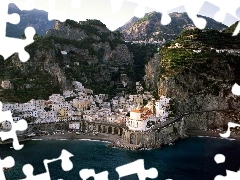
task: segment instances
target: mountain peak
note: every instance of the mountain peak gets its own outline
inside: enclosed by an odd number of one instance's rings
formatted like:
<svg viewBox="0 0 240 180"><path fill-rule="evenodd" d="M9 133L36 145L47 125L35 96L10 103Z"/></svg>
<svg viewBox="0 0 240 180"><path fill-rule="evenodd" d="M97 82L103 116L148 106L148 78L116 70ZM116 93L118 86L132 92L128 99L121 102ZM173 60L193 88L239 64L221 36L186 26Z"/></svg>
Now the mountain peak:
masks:
<svg viewBox="0 0 240 180"><path fill-rule="evenodd" d="M127 29L133 25L133 24L139 20L140 19L135 16L133 17L127 22L122 26L117 29L117 30L121 32L122 30Z"/></svg>
<svg viewBox="0 0 240 180"><path fill-rule="evenodd" d="M186 12L181 13L177 12L173 12L169 14L171 18L171 23L167 25L163 26L161 23L162 14L158 12L154 11L152 11L154 12L146 13L144 17L137 20L136 22L132 23L127 23L123 26L118 29L124 36L125 40L128 41L146 41L150 40L157 41L164 39L168 40L166 41L171 41L176 38L179 33L186 27L193 27L195 26L193 22L188 16ZM206 20L207 24L206 28L221 30L227 27L223 24L216 21L210 18L198 15Z"/></svg>

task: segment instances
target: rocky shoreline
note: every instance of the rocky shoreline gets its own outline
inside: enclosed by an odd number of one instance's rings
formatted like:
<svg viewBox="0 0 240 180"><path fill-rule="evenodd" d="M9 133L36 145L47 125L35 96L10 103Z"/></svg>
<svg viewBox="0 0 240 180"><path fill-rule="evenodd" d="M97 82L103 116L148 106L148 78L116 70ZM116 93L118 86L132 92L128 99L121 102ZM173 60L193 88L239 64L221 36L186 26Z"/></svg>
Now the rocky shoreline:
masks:
<svg viewBox="0 0 240 180"><path fill-rule="evenodd" d="M124 143L120 136L116 135L107 134L103 133L99 133L98 135L88 134L83 134L77 135L74 133L66 133L62 134L60 133L58 134L50 135L38 136L33 138L33 140L87 140L98 141L107 142L109 143L109 147L126 149L129 150L136 150L147 149L143 147L144 146L138 145L128 144ZM222 138L219 133L223 133L225 132L216 131L218 132L210 131L204 131L194 130L190 130L186 132L186 135L189 137L197 137L201 136L206 137L212 137L226 139L232 140L232 139L240 141L240 137L234 134L230 134L232 135L228 138ZM153 147L151 148L155 148L157 147Z"/></svg>
<svg viewBox="0 0 240 180"><path fill-rule="evenodd" d="M189 130L185 133L189 136L192 137L197 137L201 136L206 137L212 137L216 138L227 139L232 140L232 139L240 141L240 136L233 133L232 132L229 138L224 138L220 136L220 134L224 134L226 132L220 131L207 131L193 130Z"/></svg>

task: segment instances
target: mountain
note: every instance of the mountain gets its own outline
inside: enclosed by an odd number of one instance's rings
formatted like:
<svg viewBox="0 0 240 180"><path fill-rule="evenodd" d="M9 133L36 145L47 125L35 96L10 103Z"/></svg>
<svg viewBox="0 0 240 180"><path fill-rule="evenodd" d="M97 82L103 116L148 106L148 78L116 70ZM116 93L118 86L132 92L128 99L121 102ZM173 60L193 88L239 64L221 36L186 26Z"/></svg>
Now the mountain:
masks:
<svg viewBox="0 0 240 180"><path fill-rule="evenodd" d="M232 34L235 30L239 22L238 20L237 22L236 22L229 27L223 30L223 32L227 33L231 33ZM239 35L239 34L238 33L238 35Z"/></svg>
<svg viewBox="0 0 240 180"><path fill-rule="evenodd" d="M133 17L127 22L122 26L117 29L117 30L121 32L126 29L130 28L135 22L139 20L139 18L138 18L134 16L135 17Z"/></svg>
<svg viewBox="0 0 240 180"><path fill-rule="evenodd" d="M240 103L240 98L232 94L231 89L235 83L240 83L240 62L239 58L240 50L239 46L240 40L240 36L235 36L233 37L231 33L220 32L216 30L206 29L202 30L195 28L196 29L183 30L177 38L171 43L166 43L160 50L148 63L145 70L146 74L144 78L146 86L150 88L152 92L157 91L159 96L164 95L171 98L170 110L176 114L188 114L184 118L188 129L200 130L217 129L227 130L227 123L232 122L239 123L240 115L239 111Z"/></svg>
<svg viewBox="0 0 240 180"><path fill-rule="evenodd" d="M29 26L34 27L34 28L36 31L36 33L42 36L44 36L45 35L47 30L54 27L55 21L49 21L48 18L48 13L44 11L40 10L34 9L30 11L21 11L16 5L11 3L10 5L9 3L9 14L14 13L16 13L20 15L20 23L16 25L8 23L7 24L6 32L6 36L10 37L21 38L22 34L24 34L24 32L25 28Z"/></svg>
<svg viewBox="0 0 240 180"><path fill-rule="evenodd" d="M30 53L30 59L24 63L20 61L17 54L4 61L0 59L0 80L10 80L13 89L1 89L0 94L0 100L4 102L25 102L31 99L46 99L53 93L61 93L65 90L72 90L72 81L80 81L87 88L92 89L94 93L106 93L112 95L123 91L130 92L132 87L133 71L133 56L124 42L119 32L111 32L103 23L98 20L89 20L80 22L76 22L71 20L67 20L64 22L56 21L54 28L47 31L45 37L35 36L35 42L25 48Z"/></svg>
<svg viewBox="0 0 240 180"><path fill-rule="evenodd" d="M168 25L164 26L161 24L161 20L162 14L157 12L152 12L147 14L142 18L141 18L135 22L135 23L130 26L126 27L127 28L121 27L119 29L122 34L123 34L126 41L146 41L144 40L151 41L163 41L164 38L166 41L170 41L174 40L177 36L183 29L192 28L194 27L193 21L188 17L187 13L179 13L175 12L169 14L171 18L171 23ZM225 28L227 28L227 26L217 22L210 18L199 15L197 16L206 19L207 23L206 29L207 28L221 30Z"/></svg>

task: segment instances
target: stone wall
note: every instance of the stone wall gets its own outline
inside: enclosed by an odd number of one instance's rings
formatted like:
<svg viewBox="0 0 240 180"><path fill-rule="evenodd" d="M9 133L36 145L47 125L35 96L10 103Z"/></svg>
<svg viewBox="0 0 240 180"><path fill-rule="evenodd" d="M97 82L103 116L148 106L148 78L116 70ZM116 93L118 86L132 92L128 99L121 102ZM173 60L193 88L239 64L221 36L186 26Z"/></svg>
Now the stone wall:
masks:
<svg viewBox="0 0 240 180"><path fill-rule="evenodd" d="M166 127L157 129L155 130L143 132L137 131L131 131L126 129L123 131L122 138L125 147L131 146L135 146L139 148L159 148L163 145L167 144L172 143L178 139L183 138L187 135L185 135L186 130L184 124L185 124L184 120L180 120L182 121L176 122Z"/></svg>

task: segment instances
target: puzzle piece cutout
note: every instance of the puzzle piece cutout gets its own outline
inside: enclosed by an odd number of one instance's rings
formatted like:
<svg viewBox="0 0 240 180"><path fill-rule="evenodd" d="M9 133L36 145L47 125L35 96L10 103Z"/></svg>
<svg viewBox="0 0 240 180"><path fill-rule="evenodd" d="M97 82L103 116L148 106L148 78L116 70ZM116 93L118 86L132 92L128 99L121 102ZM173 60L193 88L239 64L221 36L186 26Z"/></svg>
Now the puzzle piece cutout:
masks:
<svg viewBox="0 0 240 180"><path fill-rule="evenodd" d="M146 178L154 179L158 177L158 172L156 168L151 168L147 170L145 169L144 164L144 160L142 159L140 159L133 162L116 168L116 172L117 171L119 175L119 179L126 176L130 175L137 174L139 180L146 180Z"/></svg>
<svg viewBox="0 0 240 180"><path fill-rule="evenodd" d="M26 175L26 178L21 180L51 180L48 165L49 164L56 161L61 160L61 165L63 170L65 171L69 171L73 168L73 164L69 158L74 156L66 150L64 149L63 149L60 156L57 158L50 160L45 159L43 162L46 170L46 172L41 174L35 175L33 175L33 170L34 170L32 165L28 164L24 165L22 169L24 174Z"/></svg>
<svg viewBox="0 0 240 180"><path fill-rule="evenodd" d="M232 87L232 93L235 95L239 96L240 94L240 87L236 82Z"/></svg>
<svg viewBox="0 0 240 180"><path fill-rule="evenodd" d="M10 111L2 111L2 104L0 101L0 123L5 121L9 121L10 122L12 127L11 130L6 132L2 131L0 132L0 136L3 142L4 141L8 139L13 139L13 147L15 150L19 150L23 148L23 145L20 145L17 136L16 131L22 131L26 130L28 126L26 121L23 119L22 119L17 122L13 122L13 120L12 115Z"/></svg>
<svg viewBox="0 0 240 180"><path fill-rule="evenodd" d="M17 53L19 54L19 57L22 62L26 62L30 57L30 55L26 52L24 48L28 45L34 42L33 37L35 33L35 29L31 27L26 28L25 31L26 39L18 39L14 38L6 37L6 23L9 22L13 24L15 24L19 23L20 17L19 19L19 15L15 14L8 14L8 9L9 1L7 0L3 0L5 1L0 1L0 42L1 40L0 54L6 59L12 55L12 54Z"/></svg>
<svg viewBox="0 0 240 180"><path fill-rule="evenodd" d="M138 4L138 8L137 6L138 12L141 8L143 11L143 7L149 7L158 11L162 13L162 15L161 24L166 25L170 23L171 22L171 18L169 15L169 11L176 8L183 6L188 14L188 15L193 21L197 28L203 29L206 25L206 20L197 16L197 14L199 11L204 2L205 1L199 0L194 2L194 6L191 0L185 0L171 1L157 0L159 1L154 0L144 1L145 0L140 1L136 0L128 0L137 4Z"/></svg>
<svg viewBox="0 0 240 180"><path fill-rule="evenodd" d="M91 177L95 178L93 179L96 180L108 180L108 171L104 171L100 173L96 174L94 169L82 169L79 173L80 177L84 180L86 180Z"/></svg>
<svg viewBox="0 0 240 180"><path fill-rule="evenodd" d="M83 14L79 13L84 11L84 7L89 6L88 0L51 0L45 1L45 5L39 0L32 0L30 5L28 5L31 0L16 1L18 0L11 0L11 2L15 3L22 9L30 9L33 5L37 8L41 9L45 8L49 13L49 20L57 19L63 22L67 19L71 19L77 21L85 20L86 18L91 19L98 19L97 13L94 13L98 7L98 13L99 11L99 5L104 3L104 11L108 12L117 13L121 10L122 4L126 1L136 4L135 15L140 16L144 16L146 8L150 8L162 13L161 24L166 25L172 21L168 13L175 8L184 7L189 16L193 21L197 28L203 29L206 25L206 20L203 18L197 16L201 8L206 1L221 9L217 12L216 12L213 18L214 19L222 23L227 14L231 14L238 19L240 18L236 15L236 11L240 6L239 0L232 0L226 7L226 3L224 1L212 0L200 0L192 2L192 0L167 0L169 1L161 0L147 0L149 1L141 0L123 0L93 1L97 5L93 6L91 4L91 10L88 17L84 17ZM240 24L233 34L236 35L240 29Z"/></svg>
<svg viewBox="0 0 240 180"><path fill-rule="evenodd" d="M232 171L226 170L226 176L218 175L213 179L216 180L235 180L240 179L240 170L236 172ZM214 159L217 164L222 163L226 162L225 161L225 156L221 154L217 154L214 158Z"/></svg>
<svg viewBox="0 0 240 180"><path fill-rule="evenodd" d="M229 2L226 6L226 2L222 1L214 0L206 0L210 3L215 5L219 7L220 10L215 14L214 18L216 21L223 22L224 19L227 13L229 13L233 15L235 17L239 19L237 15L236 14L237 10L240 6L240 4L239 0L231 0L231 2Z"/></svg>
<svg viewBox="0 0 240 180"><path fill-rule="evenodd" d="M10 156L9 156L4 159L2 160L0 157L0 179L2 180L6 180L4 173L4 168L12 168L15 164L15 163L14 159Z"/></svg>
<svg viewBox="0 0 240 180"><path fill-rule="evenodd" d="M231 128L240 127L240 124L229 122L228 124L228 128L226 132L227 133L222 134L221 132L220 135L220 136L224 138L228 138L229 137L231 132L230 129Z"/></svg>
<svg viewBox="0 0 240 180"><path fill-rule="evenodd" d="M193 19L194 22L197 27L201 28L205 27L206 20L199 18L196 15L197 10L198 10L204 1L198 0L200 1L195 1L194 4L188 0L170 1L151 1L146 4L146 2L144 1L135 1L131 1L134 2L139 5L138 6L135 11L136 14L142 14L146 13L144 11L145 7L149 7L149 5L153 5L154 7L155 8L159 6L163 8L161 11L163 13L162 24L167 24L171 21L170 17L167 12L168 12L168 10L181 6L182 4L188 13L189 17ZM207 0L210 2L214 4L219 7L219 4L222 4L224 6L220 6L220 11L215 15L215 19L221 22L222 22L223 18L227 12L232 14L237 7L239 7L239 3L237 2L238 0L231 1L228 5L227 7L225 3L224 3L220 1L212 0ZM50 17L56 17L56 15L52 15L58 13L56 12L60 12L59 15L63 18L55 18L60 20L63 21L68 18L68 13L63 14L63 12L55 9L58 9L55 7L62 7L60 6L55 6L57 2L57 1L53 0L49 2L49 9L52 14ZM16 20L16 17L15 15L15 17L6 21L7 22L8 21L14 24L18 22L12 20ZM234 35L236 35L239 31L240 27L239 23L233 34ZM75 2L72 0L73 4L72 6L74 9L74 5L77 1L81 6L81 2L76 0ZM26 53L24 52L25 53L23 58L19 57L23 62L25 57ZM121 8L116 8L118 5L116 6L114 12L116 12ZM16 45L17 47L19 46L24 47L23 44L19 44L21 45ZM26 32L27 38L28 40L28 34L31 34ZM7 42L6 38L4 36L5 40L6 40L2 42ZM30 2L30 0L25 0L26 2ZM1 3L0 1L0 7L4 7L3 6L1 6L2 1ZM14 52L19 52L16 50L14 50ZM2 38L0 35L0 37L2 41L3 36ZM11 48L7 48L12 50L12 45ZM0 54L2 54L1 50L0 49ZM21 52L25 51L23 50L21 49ZM3 55L5 59L7 57ZM6 55L11 54L10 52ZM69 6L69 1L67 3ZM230 127L229 129L229 134L230 132ZM12 43L15 41L11 41ZM30 8L31 6L27 7ZM12 14L11 17L13 17ZM228 10L231 9L230 11ZM3 17L5 16L0 16Z"/></svg>

